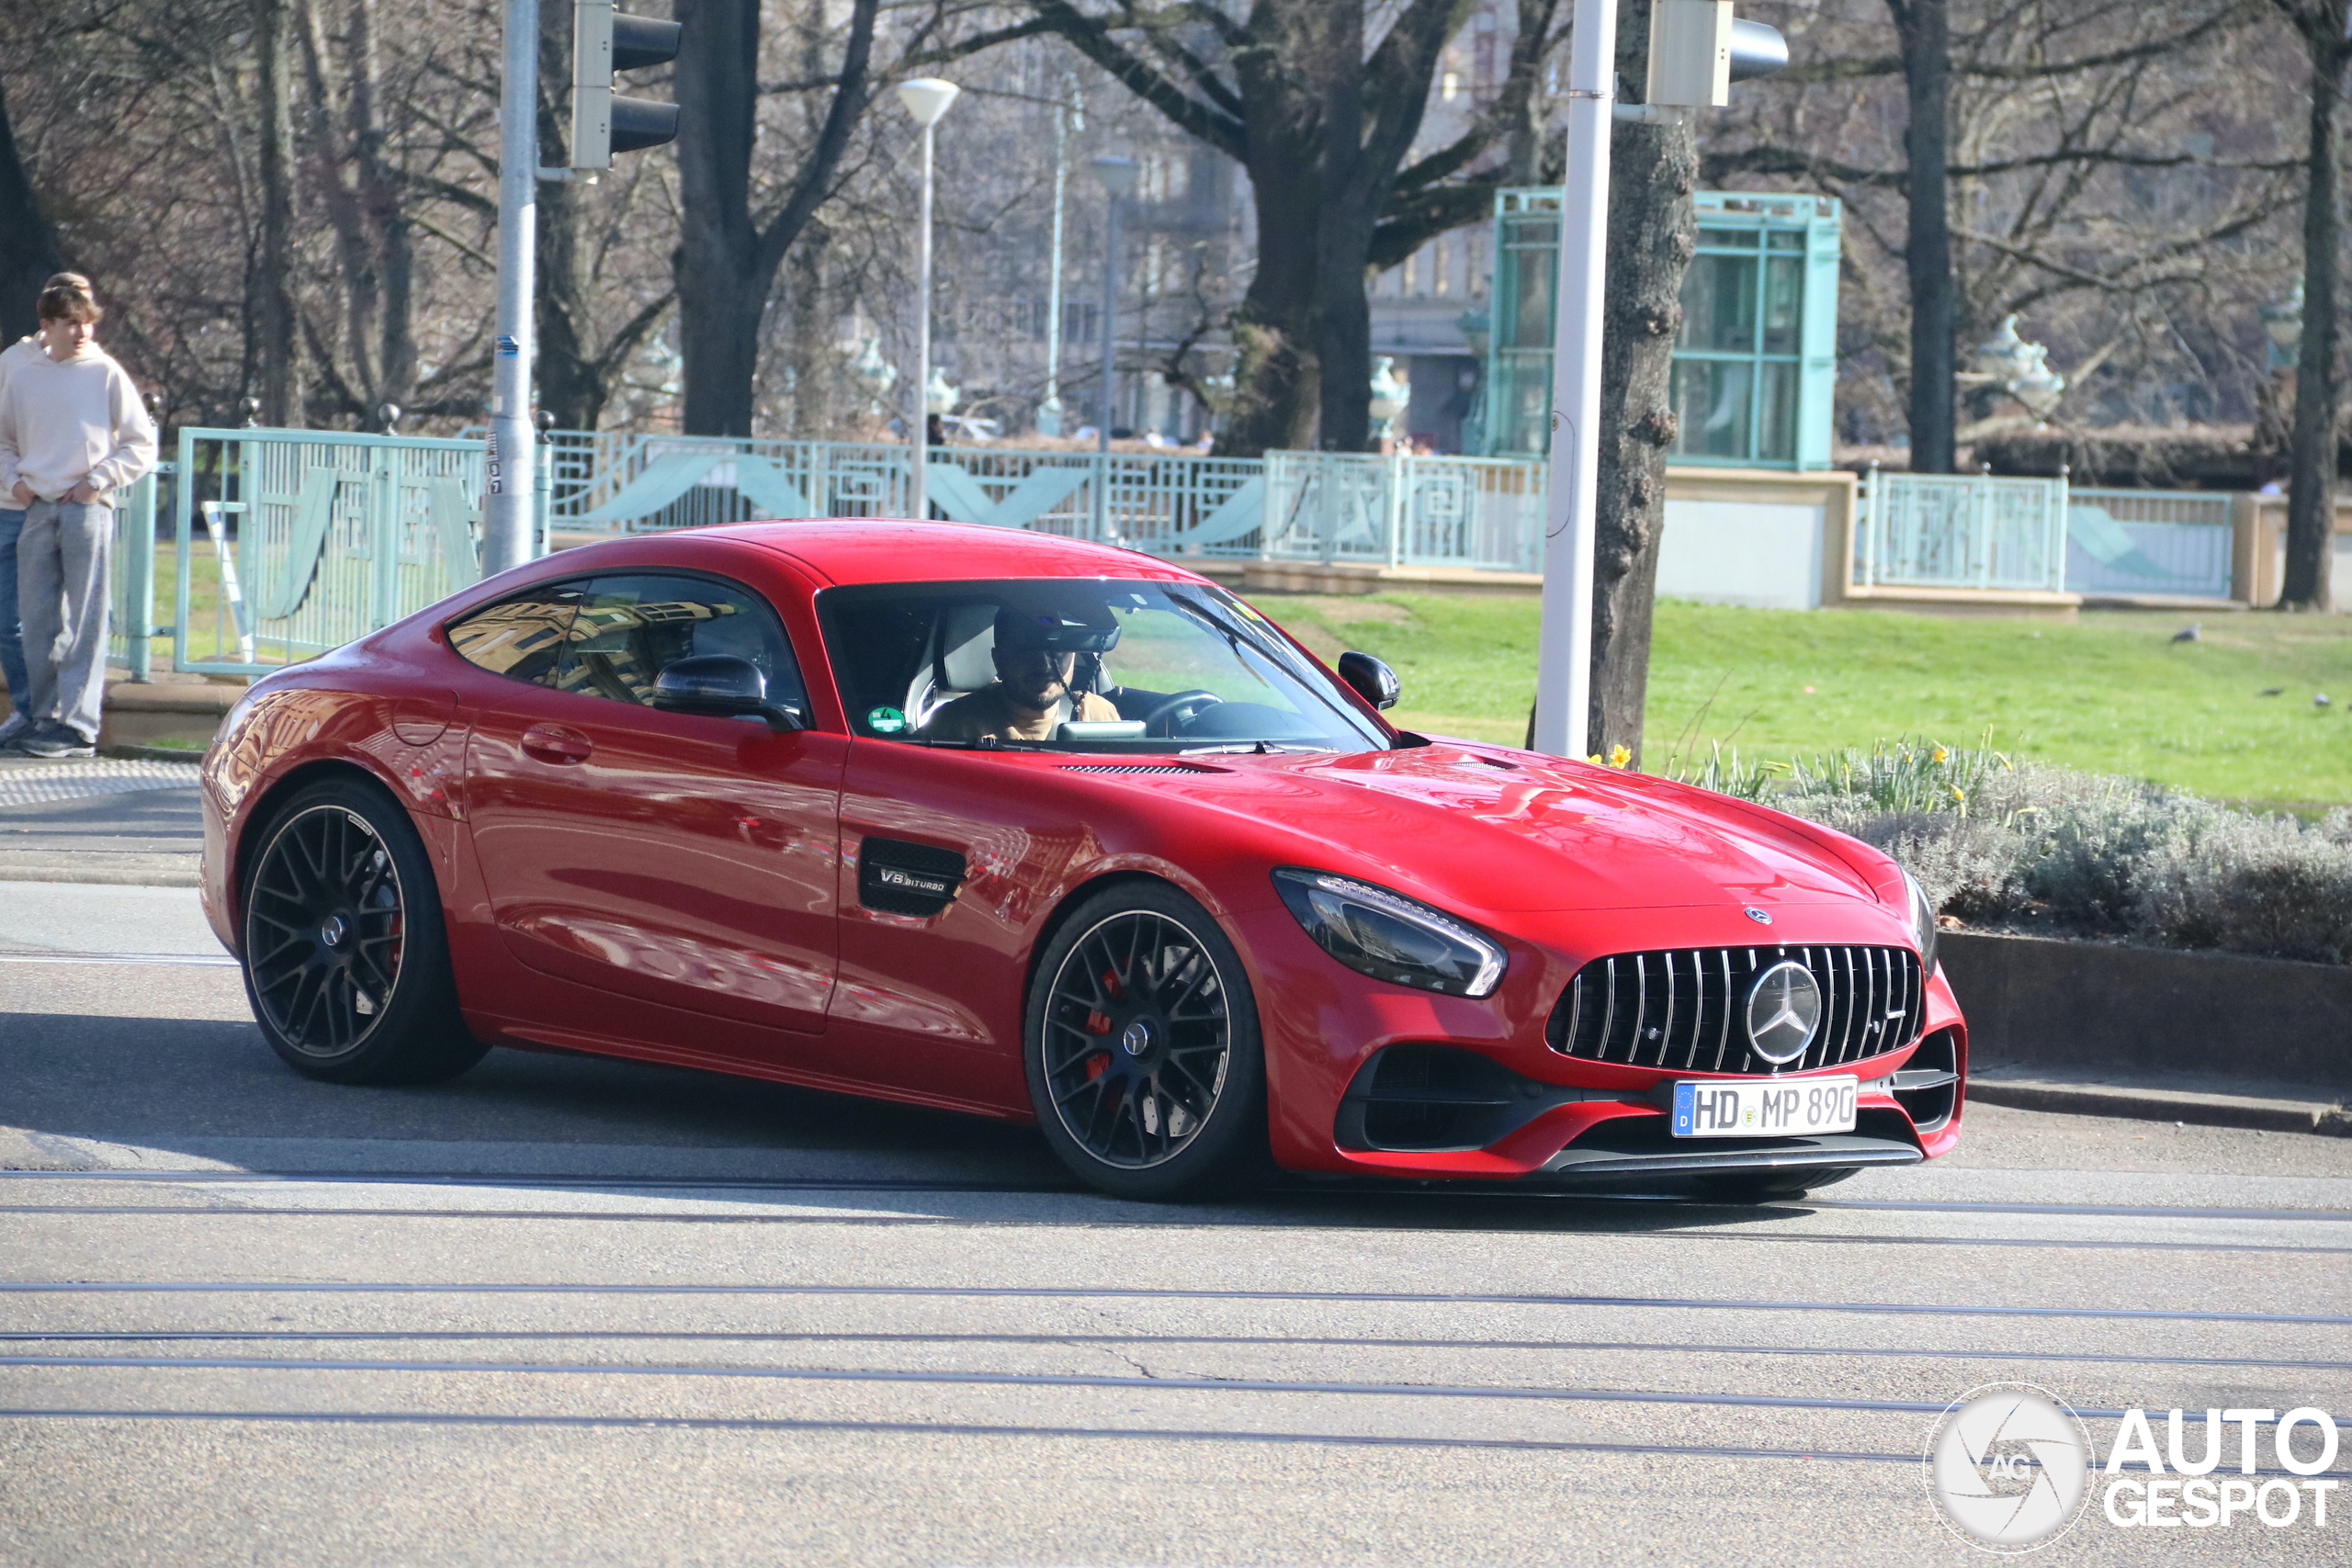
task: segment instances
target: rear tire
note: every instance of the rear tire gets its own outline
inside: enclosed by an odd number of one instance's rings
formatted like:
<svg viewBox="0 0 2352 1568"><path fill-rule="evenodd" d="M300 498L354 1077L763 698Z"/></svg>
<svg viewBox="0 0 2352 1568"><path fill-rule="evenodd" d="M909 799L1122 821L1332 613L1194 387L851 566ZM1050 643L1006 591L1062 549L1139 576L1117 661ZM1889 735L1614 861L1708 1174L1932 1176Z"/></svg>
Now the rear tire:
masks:
<svg viewBox="0 0 2352 1568"><path fill-rule="evenodd" d="M1035 966L1025 1013L1024 1056L1035 1109L1046 1139L1071 1171L1102 1191L1128 1200L1166 1201L1230 1188L1269 1172L1265 1078L1255 998L1236 950L1205 908L1165 883L1136 882L1113 886L1086 899L1062 925Z"/></svg>
<svg viewBox="0 0 2352 1568"><path fill-rule="evenodd" d="M312 1078L345 1084L425 1084L456 1077L478 1062L488 1048L469 1035L459 1014L436 880L421 840L403 809L379 786L348 777L306 786L268 820L245 878L240 921L243 976L255 1020L273 1050L294 1070Z"/></svg>

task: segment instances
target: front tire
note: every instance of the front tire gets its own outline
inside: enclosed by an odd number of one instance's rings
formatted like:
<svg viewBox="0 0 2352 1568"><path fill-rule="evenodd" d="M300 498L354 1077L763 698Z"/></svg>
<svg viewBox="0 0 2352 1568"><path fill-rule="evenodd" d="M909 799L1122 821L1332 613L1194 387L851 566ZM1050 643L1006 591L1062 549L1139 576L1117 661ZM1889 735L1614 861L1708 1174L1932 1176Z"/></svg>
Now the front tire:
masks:
<svg viewBox="0 0 2352 1568"><path fill-rule="evenodd" d="M1074 1173L1097 1189L1121 1198L1153 1201L1199 1194L1265 1169L1266 1114L1262 1049L1252 990L1236 950L1200 904L1162 883L1117 885L1088 898L1069 916L1041 956L1030 987L1023 1050L1034 1105L1046 1141Z"/></svg>
<svg viewBox="0 0 2352 1568"><path fill-rule="evenodd" d="M479 1061L488 1048L471 1037L459 1015L436 882L423 845L405 813L384 790L369 783L344 777L304 787L270 818L243 885L242 966L254 1018L272 1049L294 1070L312 1078L345 1084L424 1084L456 1077Z"/></svg>

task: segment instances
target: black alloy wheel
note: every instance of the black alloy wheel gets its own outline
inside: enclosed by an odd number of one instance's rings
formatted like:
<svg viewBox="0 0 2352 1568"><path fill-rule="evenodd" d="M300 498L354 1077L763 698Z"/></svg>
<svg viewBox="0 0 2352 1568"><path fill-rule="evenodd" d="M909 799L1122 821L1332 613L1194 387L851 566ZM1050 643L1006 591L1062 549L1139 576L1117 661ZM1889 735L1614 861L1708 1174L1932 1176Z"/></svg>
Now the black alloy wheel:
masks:
<svg viewBox="0 0 2352 1568"><path fill-rule="evenodd" d="M305 1075L339 1082L417 1083L455 1076L478 1060L485 1049L468 1034L458 1013L435 883L422 844L400 807L379 788L355 779L338 779L300 791L263 829L264 840L244 877L243 966L249 998L264 1034L283 1060Z"/></svg>
<svg viewBox="0 0 2352 1568"><path fill-rule="evenodd" d="M1259 1168L1250 1155L1264 1139L1262 1070L1255 1009L1238 955L1204 909L1165 885L1138 883L1112 888L1073 912L1042 958L1031 990L1028 1057L1033 1098L1048 1140L1072 1170L1118 1197L1170 1198Z"/></svg>

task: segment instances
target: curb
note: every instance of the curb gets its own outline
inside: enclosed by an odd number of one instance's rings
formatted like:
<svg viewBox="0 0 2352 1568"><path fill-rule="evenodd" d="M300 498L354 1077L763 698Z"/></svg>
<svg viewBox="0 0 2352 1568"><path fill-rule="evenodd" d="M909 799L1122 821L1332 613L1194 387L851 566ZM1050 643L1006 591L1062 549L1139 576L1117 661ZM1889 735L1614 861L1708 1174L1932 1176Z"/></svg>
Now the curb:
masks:
<svg viewBox="0 0 2352 1568"><path fill-rule="evenodd" d="M2352 1113L2339 1103L2323 1100L2262 1099L2122 1085L2088 1085L2019 1078L1972 1077L1965 1091L1970 1100L2020 1109L2075 1114L2158 1121L2352 1138Z"/></svg>

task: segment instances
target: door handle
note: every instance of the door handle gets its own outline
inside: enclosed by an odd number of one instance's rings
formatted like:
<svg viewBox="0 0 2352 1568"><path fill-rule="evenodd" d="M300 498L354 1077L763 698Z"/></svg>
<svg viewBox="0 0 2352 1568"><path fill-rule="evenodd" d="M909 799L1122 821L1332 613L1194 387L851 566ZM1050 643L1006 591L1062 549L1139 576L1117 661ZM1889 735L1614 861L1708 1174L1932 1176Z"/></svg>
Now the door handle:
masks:
<svg viewBox="0 0 2352 1568"><path fill-rule="evenodd" d="M574 764L586 761L593 751L593 744L586 736L564 727L549 724L535 724L525 730L521 739L522 750L538 761L555 764Z"/></svg>

